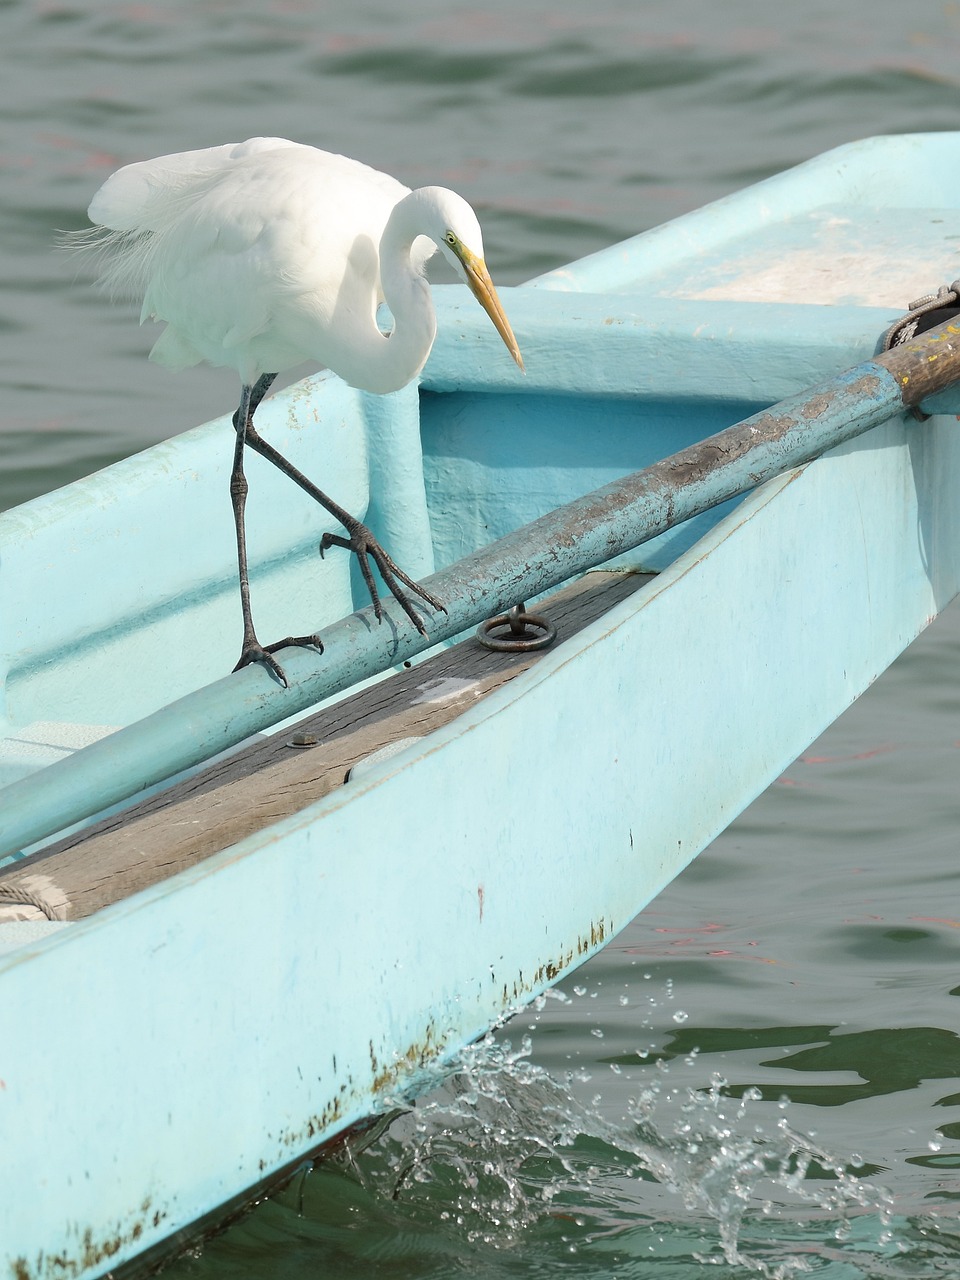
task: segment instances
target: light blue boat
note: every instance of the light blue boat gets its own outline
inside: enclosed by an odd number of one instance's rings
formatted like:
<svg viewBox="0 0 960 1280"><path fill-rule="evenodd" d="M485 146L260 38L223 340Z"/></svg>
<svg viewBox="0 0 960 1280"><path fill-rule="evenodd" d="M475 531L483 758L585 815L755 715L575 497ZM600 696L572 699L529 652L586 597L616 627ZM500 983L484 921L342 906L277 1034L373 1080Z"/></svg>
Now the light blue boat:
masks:
<svg viewBox="0 0 960 1280"><path fill-rule="evenodd" d="M228 478L232 449L228 419L202 427L0 517L0 853L0 915L32 916L0 926L1 1280L84 1280L155 1257L303 1160L598 950L845 709L960 590L960 396L940 390L960 375L960 326L946 325L875 361L879 338L912 299L960 276L960 133L875 139L840 150L503 295L528 368L515 371L485 318L459 286L437 288L439 337L420 386L379 400L321 374L275 397L257 415L261 431L348 509L370 523L399 563L447 602L449 615L430 618L431 645L454 640L490 616L603 565L633 575L611 608L540 652L484 698L476 676L417 679L423 642L392 602L378 628L346 555L316 556L325 516L282 477L251 459L248 521L255 609L278 635L325 629L326 652L286 651L287 691L257 666L229 676L240 634ZM393 667L424 704L450 702L457 714L368 762L309 806L271 821L191 866L88 915L65 887L58 855L21 856L254 736ZM117 839L135 862L139 837L128 824Z"/></svg>

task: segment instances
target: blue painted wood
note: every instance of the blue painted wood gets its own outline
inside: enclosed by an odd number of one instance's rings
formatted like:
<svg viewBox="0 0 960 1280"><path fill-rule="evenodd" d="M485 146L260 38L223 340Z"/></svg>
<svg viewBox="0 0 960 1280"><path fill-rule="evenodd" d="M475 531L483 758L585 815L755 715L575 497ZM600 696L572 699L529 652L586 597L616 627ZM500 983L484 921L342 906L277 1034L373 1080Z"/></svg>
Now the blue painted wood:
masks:
<svg viewBox="0 0 960 1280"><path fill-rule="evenodd" d="M876 307L801 307L784 303L682 301L641 293L626 295L548 293L523 286L502 291L516 333L523 333L526 374L495 358L497 350L457 286L437 288L439 323L459 334L457 344L439 341L422 378L427 391L449 392L477 390L527 396L539 392L563 395L646 398L693 404L729 400L744 403L771 403L796 393L876 352L878 337L896 317L896 310ZM461 361L461 341L479 354L474 362Z"/></svg>
<svg viewBox="0 0 960 1280"><path fill-rule="evenodd" d="M953 167L957 156L957 134L945 133L874 137L846 144L663 225L537 278L530 287L560 292L579 291L615 294L631 290L638 280L669 282L672 286L691 273L700 281L728 271L739 250L755 260L764 237L773 234L779 256L792 243L809 247L818 218L829 220L846 216L857 226L869 226L878 210L897 221L904 257L936 211L951 211L944 224L935 224L931 232L943 251L941 260L945 266L956 260L950 252L951 223L957 197ZM879 227L871 227L870 244L880 242ZM896 273L896 260L886 262L887 275Z"/></svg>
<svg viewBox="0 0 960 1280"><path fill-rule="evenodd" d="M387 608L387 626L375 624L372 606L324 631L324 653L295 649L284 656L290 688L283 688L264 670L254 666L174 703L33 776L6 787L0 827L0 853L11 853L179 772L317 702L457 634L520 600L527 600L585 570L607 562L665 530L750 489L765 480L877 425L919 398L918 382L927 390L955 380L960 373L956 339L960 327L948 324L898 351L860 365L798 397L767 410L626 480L614 482L523 528L427 580L426 586L446 604L446 613L431 620L431 639L417 633L394 603Z"/></svg>
<svg viewBox="0 0 960 1280"><path fill-rule="evenodd" d="M795 399L766 410L698 447L626 480L611 483L424 581L428 589L445 603L446 614L432 617L429 638L417 633L394 601L385 604L386 623L377 626L371 606L323 631L323 654L310 649L284 650L283 659L289 687L284 689L265 669L255 665L211 685L5 789L0 826L0 853L11 853L210 757L283 719L464 631L490 616L625 552L672 526L881 423L903 408L901 383L881 363L869 361ZM940 369L960 375L960 363L943 360Z"/></svg>
<svg viewBox="0 0 960 1280"><path fill-rule="evenodd" d="M819 424L829 429L855 405L864 433L798 469L799 454L779 456L788 471L747 496L674 560L647 587L459 720L298 815L93 918L1 957L0 1146L19 1155L1 1182L0 1276L92 1280L290 1164L600 947L850 702L960 588L960 435L947 415L922 424L897 414L897 378L871 365L872 392L834 383ZM921 211L959 205L960 136L879 140L844 150L518 291L507 302L531 370L523 381L500 363L453 290L440 299L440 337L421 393L425 481L412 462L389 503L375 459L392 436L390 471L415 455L418 391L376 405L323 377L265 404L267 433L348 505L383 524L424 572L433 556L465 610L504 566L449 565L477 549L482 521L466 517L457 547L457 498L486 511L503 495L504 558L515 526L583 493L580 476L602 485L698 438L702 418L717 430L871 356L900 294L871 294L902 258L934 271L940 246ZM0 715L11 775L30 769L28 736L59 715L75 732L130 725L226 671L235 659L236 617L227 481L230 426L221 421L0 518ZM314 556L324 520L251 459L255 601L284 633L337 619L360 601L345 558ZM748 259L794 262L823 249L839 225L864 263L882 243L885 268L838 299L770 301ZM204 689L194 704L221 720L161 715L150 753L174 768L185 729L216 748L275 696L267 678L252 670ZM568 528L547 527L512 579L492 589L488 608L546 583ZM392 634L360 615L338 626L328 657L334 671L350 668L360 643L391 648ZM500 458L472 446L462 423L483 423L483 407L518 444ZM595 447L606 407L616 418L616 444L598 474ZM307 653L288 661L303 690L322 679ZM529 437L527 492L505 480L522 465L526 422L542 423ZM513 860L518 820L539 839ZM589 548L594 515L579 507L580 551ZM37 1031L39 1012L57 1032L57 1053ZM656 494L633 494L654 524ZM613 554L623 531L588 554Z"/></svg>

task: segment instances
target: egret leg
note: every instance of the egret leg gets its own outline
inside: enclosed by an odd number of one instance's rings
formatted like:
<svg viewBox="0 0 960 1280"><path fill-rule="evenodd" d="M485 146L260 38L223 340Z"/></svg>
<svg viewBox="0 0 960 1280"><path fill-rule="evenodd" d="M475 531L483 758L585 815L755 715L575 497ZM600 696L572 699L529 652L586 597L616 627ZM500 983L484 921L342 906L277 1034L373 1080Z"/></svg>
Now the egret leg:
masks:
<svg viewBox="0 0 960 1280"><path fill-rule="evenodd" d="M276 374L264 374L250 391L243 436L247 445L273 464L330 513L346 529L347 537L325 533L320 544L321 557L330 546L342 547L355 553L378 620L382 620L382 606L369 561L373 560L389 590L421 634L427 634L422 618L400 584L408 588L436 610L446 612L441 602L407 575L381 546L367 526L353 516L316 486L286 458L260 436L252 422L254 412L275 378ZM240 438L239 409L233 423Z"/></svg>
<svg viewBox="0 0 960 1280"><path fill-rule="evenodd" d="M256 635L252 617L245 532L245 509L248 485L243 469L243 454L246 437L246 426L253 411L251 407L257 387L243 386L240 405L234 420L237 431L233 465L230 481L230 490L235 522L243 629L242 651L234 672L255 661L263 663L286 688L288 683L283 669L272 654L281 648L294 645L312 645L322 650L322 642L318 636L289 637L268 646L261 645ZM269 381L256 399L258 404L269 385Z"/></svg>

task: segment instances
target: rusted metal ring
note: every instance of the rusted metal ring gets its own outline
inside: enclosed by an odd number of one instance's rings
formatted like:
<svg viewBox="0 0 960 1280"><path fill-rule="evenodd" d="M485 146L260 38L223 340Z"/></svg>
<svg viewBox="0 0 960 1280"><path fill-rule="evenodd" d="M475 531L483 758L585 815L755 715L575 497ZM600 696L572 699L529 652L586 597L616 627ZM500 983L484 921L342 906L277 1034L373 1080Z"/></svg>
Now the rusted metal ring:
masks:
<svg viewBox="0 0 960 1280"><path fill-rule="evenodd" d="M543 616L527 613L524 603L513 607L509 612L487 620L478 627L476 637L482 645L494 651L517 652L537 650L549 646L556 639L556 628ZM494 630L509 627L509 634L495 636Z"/></svg>

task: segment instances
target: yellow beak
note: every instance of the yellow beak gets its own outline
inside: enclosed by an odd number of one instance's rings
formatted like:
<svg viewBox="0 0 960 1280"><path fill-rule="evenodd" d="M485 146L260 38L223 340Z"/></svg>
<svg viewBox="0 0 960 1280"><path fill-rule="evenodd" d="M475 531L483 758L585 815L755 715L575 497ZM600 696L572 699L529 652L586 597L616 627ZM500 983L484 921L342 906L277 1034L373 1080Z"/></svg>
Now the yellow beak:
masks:
<svg viewBox="0 0 960 1280"><path fill-rule="evenodd" d="M468 285L475 297L490 318L520 370L524 371L523 360L515 337L484 261L461 244L456 251L464 268Z"/></svg>

